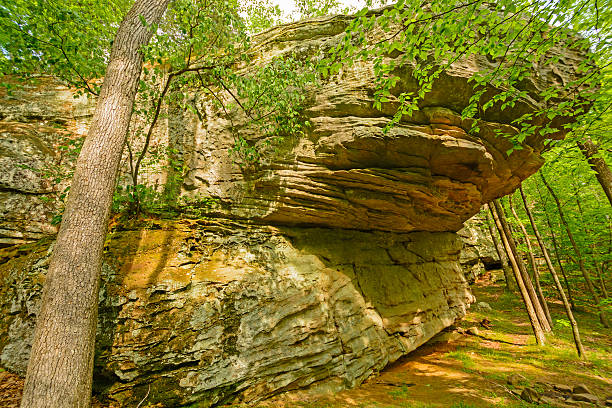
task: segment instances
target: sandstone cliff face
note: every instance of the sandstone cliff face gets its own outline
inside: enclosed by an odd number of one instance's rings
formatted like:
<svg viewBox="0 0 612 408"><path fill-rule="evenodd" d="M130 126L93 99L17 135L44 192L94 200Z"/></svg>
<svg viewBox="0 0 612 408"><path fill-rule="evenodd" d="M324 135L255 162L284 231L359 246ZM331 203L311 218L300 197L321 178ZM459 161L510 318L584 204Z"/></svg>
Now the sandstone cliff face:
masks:
<svg viewBox="0 0 612 408"><path fill-rule="evenodd" d="M315 387L334 389L354 386L389 363L411 351L462 316L472 300L460 262L471 266L485 254L475 253L476 241L460 255L462 245L456 232L487 201L511 191L542 164L540 139L527 139L523 149L506 156L511 143L495 135L493 129L507 129L513 118L538 106L539 101L530 99L505 113L490 111L487 128L475 137L467 133L470 125L458 116L472 91L466 80L478 67L489 63L484 57L458 62L436 85L417 114L386 133L382 132L397 104L392 100L379 111L373 109L373 74L370 62L357 62L309 93L303 114L312 124L303 138L287 136L277 152L246 172L229 153L234 144L228 121L212 104L202 103L203 119L170 109L157 137L174 149L187 166L181 193L185 197L212 197L216 204L209 215L218 217L218 221L154 223L134 230L115 230L108 241L103 272L96 363L96 386L107 398L132 407L151 389L148 401L173 406L197 403L208 407L237 397L249 401L296 388ZM70 91L49 81L11 96L0 95L0 162L5 170L0 175L0 247L38 239L54 231L49 216L58 210L57 192L62 189L43 174L61 159L58 148L60 138L76 139L85 132L93 101L72 98ZM14 372L24 373L48 259L50 240L28 246L6 248L0 252L0 364ZM314 55L333 46L342 36L349 17L339 16L286 25L261 34L256 41L258 64L280 54ZM562 50L564 59L554 72L547 66L525 85L536 88L570 77L578 56ZM400 68L402 79L395 93L412 88L408 66ZM258 134L247 135L251 144L263 143ZM237 112L232 112L234 122L246 120Z"/></svg>
<svg viewBox="0 0 612 408"><path fill-rule="evenodd" d="M467 134L472 122L462 120L459 115L473 91L468 80L475 71L493 64L484 57L472 57L458 61L438 80L421 104L421 109L387 133L382 132L398 106L393 98L378 111L372 107L375 80L371 61L358 61L309 91L304 106L304 119L312 124L302 138L287 135L275 154L265 157L256 168L247 170L240 167L229 151L235 144L230 124L240 127L248 120L238 109L230 112L231 120L211 102L202 102L202 117L166 107L168 116L161 123L153 143L164 144L178 152L176 159L187 164L181 194L190 198L211 197L218 204L211 214L224 217L247 219L265 224L318 226L337 228L400 232L423 231L457 231L467 219L477 213L482 203L509 193L542 165L542 141L534 137L525 141L522 149L506 155L511 144L506 138L495 135L495 129L513 133L512 120L541 106L531 91L573 79L581 56L572 50L559 49L560 62L553 67L545 65L522 85L531 95L510 110L489 109L484 119L486 124L478 135ZM40 172L58 160L56 137L63 132L68 137L83 136L94 101L73 98L69 90L44 79L39 85L28 87L12 96L0 95L0 130L3 136L0 148L0 163L9 170L0 176L0 244L11 244L38 238L53 229L45 219L58 208L51 203L57 199L50 192L49 179L43 180ZM318 57L341 41L350 16L336 16L295 23L275 28L255 37L255 64L263 64L277 56ZM404 64L398 68L399 82L393 94L416 89L410 75L411 67ZM243 134L253 146L263 143L262 135L251 131ZM149 174L154 180L163 182L163 175ZM143 174L160 171L144 167Z"/></svg>
<svg viewBox="0 0 612 408"><path fill-rule="evenodd" d="M227 221L158 224L143 230L113 232L108 242L103 271L96 362L96 385L112 400L133 407L152 388L148 402L160 402L169 407L201 401L203 407L237 397L249 401L293 389L315 386L330 390L353 386L423 343L464 314L472 298L458 261L461 242L453 233L421 233L399 234L304 228L249 227ZM9 370L24 374L30 341L49 255L48 244L35 244L28 249L5 250L0 273L0 363Z"/></svg>
<svg viewBox="0 0 612 408"><path fill-rule="evenodd" d="M486 223L488 222L481 212L465 222L463 228L457 232L463 244L459 259L461 265L465 273L466 278L470 284L487 270L496 269L501 269L501 261L496 250Z"/></svg>
<svg viewBox="0 0 612 408"><path fill-rule="evenodd" d="M32 241L55 232L55 228L51 222L53 215L58 212L58 196L67 185L57 182L54 171L57 165L67 160L59 146L85 135L94 104L85 97L74 98L74 93L67 88L48 78L41 78L14 90L8 95L5 89L0 89L0 240L0 247Z"/></svg>

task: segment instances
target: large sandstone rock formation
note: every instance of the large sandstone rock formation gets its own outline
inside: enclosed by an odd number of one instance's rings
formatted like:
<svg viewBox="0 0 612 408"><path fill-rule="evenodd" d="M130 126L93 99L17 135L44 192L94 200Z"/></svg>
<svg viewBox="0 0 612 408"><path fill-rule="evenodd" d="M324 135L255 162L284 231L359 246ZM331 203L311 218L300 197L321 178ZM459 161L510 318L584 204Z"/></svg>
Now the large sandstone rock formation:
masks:
<svg viewBox="0 0 612 408"><path fill-rule="evenodd" d="M203 120L185 112L170 110L157 136L172 147L187 166L180 195L194 199L210 196L215 204L208 215L218 217L218 221L152 223L132 229L115 229L108 241L103 272L96 363L96 387L108 397L130 407L150 391L149 401L174 406L200 402L205 407L238 397L248 401L291 389L310 387L334 388L351 387L411 351L462 316L472 299L460 263L461 242L455 232L486 202L511 191L542 164L542 140L530 137L521 149L506 155L511 143L494 133L495 128L512 132L509 122L541 103L531 97L508 111L491 110L479 135L468 135L471 124L458 116L472 91L467 78L489 60L476 57L456 63L435 85L417 113L386 133L382 132L397 104L392 100L379 111L373 109L373 70L370 62L358 62L309 92L303 115L313 124L302 138L287 136L275 154L264 159L256 168L244 169L229 153L234 143L228 120L212 104L202 103ZM0 245L6 246L37 239L54 230L49 217L57 208L57 186L47 180L43 171L58 162L57 139L82 135L93 102L73 99L68 89L46 82L36 88L3 98L0 104L0 164ZM0 251L0 364L14 372L24 373L52 240ZM315 56L339 42L350 17L338 16L296 23L273 29L256 38L257 64L279 55ZM564 55L557 68L544 67L524 84L530 90L570 78L579 56L568 50L558 50ZM414 88L407 65L399 68L402 79L394 93ZM262 143L261 134L245 133L251 144ZM245 121L236 110L233 122Z"/></svg>
<svg viewBox="0 0 612 408"><path fill-rule="evenodd" d="M512 146L508 139L494 134L497 129L513 135L512 120L543 105L531 97L503 111L496 107L488 110L478 136L467 134L473 122L460 119L460 114L472 93L472 84L468 82L473 73L494 64L482 55L457 61L436 81L417 112L387 133L382 132L397 109L396 99L382 105L382 112L373 108L375 78L371 61L357 61L317 87L309 96L304 113L311 125L305 137L287 137L274 158L262 162L256 170L247 172L237 166L229 151L234 144L229 121L221 111L209 105L204 107L207 119L195 126L191 145L185 150L190 167L184 184L190 194L216 198L220 204L219 214L271 223L403 232L416 231L457 231L484 203L513 191L523 179L534 173L544 163L540 154L543 140L536 137L528 139L521 150L506 154ZM255 48L260 56L256 61L265 61L275 56L320 55L340 42L349 20L345 15L331 18L302 22L273 29L261 35ZM582 56L570 50L558 50L563 63L553 67L545 66L532 78L525 80L523 86L529 91L567 82L573 75ZM393 90L394 95L416 90L409 65L400 65L397 74L402 78ZM236 126L246 120L237 110L231 122ZM255 145L261 142L256 132L245 136Z"/></svg>
<svg viewBox="0 0 612 408"><path fill-rule="evenodd" d="M181 222L151 225L147 230L113 231L106 249L100 305L95 384L112 400L132 407L151 389L148 402L160 402L169 407L200 401L205 406L239 397L247 401L298 388L318 386L328 390L354 386L418 346L463 315L472 298L458 261L461 243L456 234L427 232L402 234L307 228L250 227L230 222ZM31 337L50 249L43 243L4 251L0 275L0 364L13 372L25 373Z"/></svg>
<svg viewBox="0 0 612 408"><path fill-rule="evenodd" d="M496 129L513 134L512 120L545 104L533 92L551 85L571 83L581 56L576 50L558 49L560 60L555 66L541 66L538 72L520 83L530 96L503 112L495 106L487 111L478 136L467 134L472 122L460 119L460 113L467 104L473 88L468 80L475 71L495 64L482 55L456 61L435 83L420 105L421 109L387 133L382 132L398 105L393 98L379 110L373 109L374 75L371 61L357 61L310 91L304 106L304 119L312 124L303 138L287 135L274 154L264 158L256 169L244 170L230 153L235 141L228 117L212 103L203 102L201 119L188 111L169 109L154 142L167 145L179 154L173 159L186 163L182 194L186 196L213 198L217 204L213 214L231 218L242 218L267 224L302 225L399 232L422 231L457 231L485 202L513 191L523 179L534 173L543 163L540 153L544 141L537 137L527 138L522 149L506 155L512 144L505 138L495 134ZM53 229L44 221L42 196L49 192L48 180L41 180L42 171L58 158L54 136L60 127L72 135L83 136L93 103L83 97L75 100L65 87L45 81L39 85L15 92L13 96L1 95L0 112L0 163L9 170L0 175L0 220L0 246L39 237ZM256 37L254 46L255 64L263 64L278 56L320 57L342 39L350 17L336 16L289 24L272 29ZM396 73L402 78L392 93L416 90L409 65L400 65ZM238 128L248 119L237 109L230 113L232 124ZM260 133L247 131L243 134L253 146L264 142ZM153 176L156 182L164 179Z"/></svg>

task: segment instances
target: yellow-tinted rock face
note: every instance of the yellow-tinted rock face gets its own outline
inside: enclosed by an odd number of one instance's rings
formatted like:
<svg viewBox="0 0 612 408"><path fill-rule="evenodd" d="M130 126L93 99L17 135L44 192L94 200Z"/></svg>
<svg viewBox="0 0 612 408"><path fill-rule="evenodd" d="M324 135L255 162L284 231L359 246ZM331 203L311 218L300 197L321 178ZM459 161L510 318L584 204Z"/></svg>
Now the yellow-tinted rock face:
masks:
<svg viewBox="0 0 612 408"><path fill-rule="evenodd" d="M71 166L66 154L58 147L68 140L74 140L85 135L94 103L84 97L75 99L71 90L48 78L36 78L7 94L4 88L0 89L0 247L32 241L56 232L56 228L50 223L52 216L59 211L58 197L68 184L67 180L57 181L53 170L61 163L68 171Z"/></svg>
<svg viewBox="0 0 612 408"><path fill-rule="evenodd" d="M158 225L156 229L114 232L108 240L103 270L96 358L96 387L110 399L132 407L152 386L148 402L160 402L167 406L199 402L209 404L236 398L249 401L287 390L315 385L333 390L353 386L415 348L463 315L472 298L458 261L461 243L453 233L420 233L398 234L303 228L248 227L227 221L204 224L180 222ZM30 341L49 253L48 242L21 251L4 249L0 273L0 364L14 372L23 373L26 367Z"/></svg>
<svg viewBox="0 0 612 408"><path fill-rule="evenodd" d="M425 231L456 231L486 202L510 192L542 165L542 140L533 136L508 157L506 153L512 146L508 139L495 134L496 129L513 134L512 120L544 106L532 90L541 90L552 84L571 82L582 56L569 48L554 51L561 57L555 67L542 66L521 84L530 92L526 99L503 111L494 107L486 112L479 135L470 135L471 121L461 120L460 114L473 92L468 80L474 72L492 65L485 57L474 56L455 62L433 85L432 91L426 94L418 111L387 132L383 132L398 106L394 96L378 110L373 108L375 77L371 61L358 61L307 92L303 108L304 117L311 125L303 136L287 135L276 153L263 158L256 169L243 170L229 153L235 142L229 125L240 128L249 120L237 109L230 112L231 120L211 103L199 101L201 114L197 116L190 111L169 107L153 138L152 144L171 147L176 153L174 159L187 165L181 192L184 196L214 198L217 205L212 215L253 220L264 224L313 226L398 232ZM0 95L0 164L7 169L0 177L0 245L21 242L37 238L53 229L45 221L56 208L53 204L57 194L51 196L42 188L41 171L58 160L52 132L84 135L94 101L72 98L71 91L48 79L10 95ZM262 64L278 56L310 56L316 59L341 40L350 17L336 16L291 24L272 29L256 37L254 43L255 64ZM393 94L416 91L409 63L396 62L399 80ZM164 184L165 176L160 169L143 167L143 178ZM261 134L246 125L243 136L253 144L263 143ZM36 153L26 155L26 147Z"/></svg>

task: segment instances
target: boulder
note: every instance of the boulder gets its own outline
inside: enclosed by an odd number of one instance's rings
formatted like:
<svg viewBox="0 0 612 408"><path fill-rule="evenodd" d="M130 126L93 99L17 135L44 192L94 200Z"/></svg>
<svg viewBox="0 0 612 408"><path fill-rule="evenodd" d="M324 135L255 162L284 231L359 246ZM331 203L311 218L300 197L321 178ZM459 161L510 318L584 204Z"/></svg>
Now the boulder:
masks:
<svg viewBox="0 0 612 408"><path fill-rule="evenodd" d="M433 337L433 338L428 341L428 344L445 343L451 343L461 338L462 334L456 331L450 332L442 331L444 332L439 333Z"/></svg>
<svg viewBox="0 0 612 408"><path fill-rule="evenodd" d="M529 403L535 403L537 404L541 397L539 393L534 389L529 387L525 387L520 395L521 399Z"/></svg>
<svg viewBox="0 0 612 408"><path fill-rule="evenodd" d="M507 384L511 385L515 387L520 385L522 383L527 381L525 377L520 374L514 373L510 375L509 375L507 379Z"/></svg>
<svg viewBox="0 0 612 408"><path fill-rule="evenodd" d="M592 394L586 393L578 393L576 394L572 394L571 398L570 396L570 401L576 401L587 402L593 404L599 404L600 401L598 397Z"/></svg>
<svg viewBox="0 0 612 408"><path fill-rule="evenodd" d="M567 394L571 394L573 391L572 387L567 385L561 384L554 384L553 387L556 390L562 393Z"/></svg>
<svg viewBox="0 0 612 408"><path fill-rule="evenodd" d="M135 406L152 386L147 402L175 406L197 403L215 404L236 399L248 402L289 390L314 386L329 390L352 387L425 342L464 315L472 297L458 261L461 242L454 233L414 233L398 234L310 228L281 228L249 226L230 221L190 222L159 223L144 229L111 232L105 253L95 360L95 388L108 399L122 406ZM19 251L9 248L0 251L0 364L14 372L24 374L50 252L49 242L44 241Z"/></svg>
<svg viewBox="0 0 612 408"><path fill-rule="evenodd" d="M475 305L475 309L479 311L485 311L483 312L491 311L493 310L490 305L486 302L479 302Z"/></svg>
<svg viewBox="0 0 612 408"><path fill-rule="evenodd" d="M592 393L588 387L584 384L578 384L573 387L572 392L574 394L592 394Z"/></svg>

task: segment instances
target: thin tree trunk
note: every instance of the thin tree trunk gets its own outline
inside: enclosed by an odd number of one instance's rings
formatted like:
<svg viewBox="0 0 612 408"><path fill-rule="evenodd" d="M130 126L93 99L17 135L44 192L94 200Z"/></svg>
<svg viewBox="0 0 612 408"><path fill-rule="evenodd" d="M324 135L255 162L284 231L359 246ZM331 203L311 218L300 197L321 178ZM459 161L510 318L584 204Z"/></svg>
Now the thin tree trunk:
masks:
<svg viewBox="0 0 612 408"><path fill-rule="evenodd" d="M602 292L604 299L608 299L608 294L606 285L605 280L603 275L604 269L604 262L602 262L599 266L595 265L596 270L598 275L598 278L600 282L600 288Z"/></svg>
<svg viewBox="0 0 612 408"><path fill-rule="evenodd" d="M550 327L552 328L553 323L548 306L541 287L540 280L539 272L537 266L533 249L531 244L529 235L525 227L520 220L513 204L511 195L509 195L509 204L511 211L519 226L525 238L525 240L528 250L530 262L532 266L534 279L535 281L537 293L547 320Z"/></svg>
<svg viewBox="0 0 612 408"><path fill-rule="evenodd" d="M500 233L500 237L506 250L519 290L533 330L535 339L537 344L541 345L545 345L545 336L525 285L521 276L517 261L511 249L507 235L498 216L497 205L492 205L489 202L488 206L492 216Z"/></svg>
<svg viewBox="0 0 612 408"><path fill-rule="evenodd" d="M576 310L576 307L572 293L571 287L568 280L567 275L563 266L561 259L560 252L553 226L548 212L546 209L542 195L538 185L536 183L536 186L540 200L549 230L555 254L555 256L564 280L572 310Z"/></svg>
<svg viewBox="0 0 612 408"><path fill-rule="evenodd" d="M590 243L590 245L593 256L595 256L597 249L597 245L595 239L594 240L591 233L591 229L587 227L587 223L585 221L584 212L578 195L579 189L574 183L576 202L579 211L581 223L582 224L585 235ZM596 283L598 278L599 282L599 289L604 299L608 298L607 290L605 286L605 281L603 278L602 273L603 263L600 265L598 265L596 260L594 260L593 263L597 276ZM597 287L597 283L593 286Z"/></svg>
<svg viewBox="0 0 612 408"><path fill-rule="evenodd" d="M573 235L565 218L563 210L558 198L549 184L546 180L542 172L540 171L541 179L553 198L557 206L560 218L564 226L578 260L579 267L589 290L598 310L600 320L604 327L608 328L609 324L604 311L600 304L600 299L592 283L589 275L585 267L584 261L582 254L575 241Z"/></svg>
<svg viewBox="0 0 612 408"><path fill-rule="evenodd" d="M606 284L605 278L604 278L606 270L608 269L608 264L612 261L609 259L612 252L612 220L609 220L608 225L609 236L609 240L607 254L608 260L602 261L600 265L599 272L598 271L600 281L604 296L608 299L608 292Z"/></svg>
<svg viewBox="0 0 612 408"><path fill-rule="evenodd" d="M569 321L571 326L577 352L579 357L584 358L585 354L584 348L582 344L577 323L573 315L570 304L559 279L540 234L530 209L529 208L526 197L521 185L520 184L519 189L526 213L528 217L536 238L541 250L558 292L561 298Z"/></svg>
<svg viewBox="0 0 612 408"><path fill-rule="evenodd" d="M38 316L21 405L22 408L77 408L90 407L95 337L97 318L99 278L108 219L122 151L125 141L143 61L141 48L148 43L152 35L151 29L140 21L142 17L149 25L158 23L170 0L138 0L127 14L118 30L113 44L104 82L88 134L78 160L63 219L50 262L43 293L41 310Z"/></svg>
<svg viewBox="0 0 612 408"><path fill-rule="evenodd" d="M495 234L493 228L491 224L492 220L490 218L489 213L485 212L486 216L486 220L489 232L493 242L501 264L504 275L506 287L507 291L512 291L513 287L512 282L512 278L507 258L504 251L500 247L500 243ZM488 208L488 203L484 205Z"/></svg>
<svg viewBox="0 0 612 408"><path fill-rule="evenodd" d="M550 332L552 329L548 322L548 321L536 293L535 289L515 243L510 227L507 223L503 208L499 203L498 200L494 200L493 203L499 216L502 227L507 237L511 250L515 257L521 275L528 294L530 298L541 326L544 332Z"/></svg>
<svg viewBox="0 0 612 408"><path fill-rule="evenodd" d="M598 146L592 141L590 137L585 137L582 141L578 141L577 144L583 154L591 167L595 172L596 177L605 193L611 205L612 205L612 172L603 158L598 156Z"/></svg>

